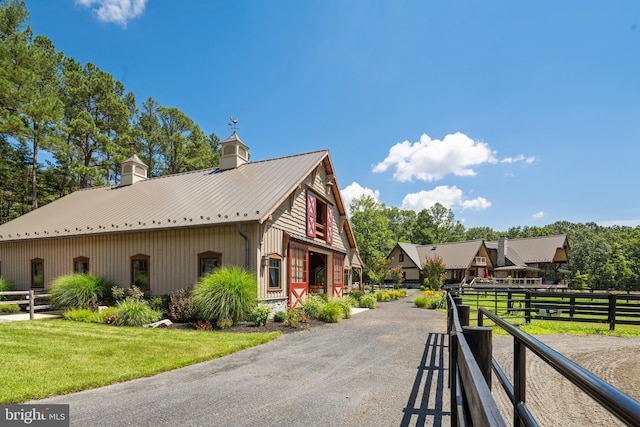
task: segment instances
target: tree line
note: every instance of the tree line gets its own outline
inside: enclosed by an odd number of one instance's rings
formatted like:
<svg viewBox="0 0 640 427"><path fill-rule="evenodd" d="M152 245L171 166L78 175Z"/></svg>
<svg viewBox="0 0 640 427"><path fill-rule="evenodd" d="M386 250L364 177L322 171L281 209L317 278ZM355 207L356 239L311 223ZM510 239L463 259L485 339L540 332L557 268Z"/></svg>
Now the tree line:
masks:
<svg viewBox="0 0 640 427"><path fill-rule="evenodd" d="M367 195L353 200L350 206L352 226L364 265L365 279L370 279L369 272L376 278L380 276L380 266L398 241L422 245L480 239L487 241L497 241L502 235L510 239L566 234L569 242L569 271L585 285L597 289L640 290L640 227L613 226L609 227L601 226L593 222L585 223L573 223L566 221L560 221L541 227L518 226L503 230L494 230L489 227L473 227L466 229L455 217L451 210L438 203L417 213L412 210L402 210L396 207L389 207Z"/></svg>
<svg viewBox="0 0 640 427"><path fill-rule="evenodd" d="M40 206L79 189L95 186L119 183L121 162L135 153L147 164L149 177L219 166L219 138L213 133L206 135L196 123L178 108L162 106L150 96L138 106L135 96L110 74L91 63L82 64L58 51L51 40L42 35L35 35L29 25L29 13L24 0L0 0L0 223L6 222Z"/></svg>

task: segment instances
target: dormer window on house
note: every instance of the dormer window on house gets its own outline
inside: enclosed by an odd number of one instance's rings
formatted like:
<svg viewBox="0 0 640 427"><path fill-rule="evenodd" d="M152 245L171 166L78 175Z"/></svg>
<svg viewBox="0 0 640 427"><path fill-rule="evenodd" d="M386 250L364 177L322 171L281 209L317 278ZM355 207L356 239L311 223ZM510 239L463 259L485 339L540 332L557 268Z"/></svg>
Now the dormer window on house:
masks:
<svg viewBox="0 0 640 427"><path fill-rule="evenodd" d="M307 236L320 239L325 241L329 244L331 244L333 239L333 231L334 217L333 206L321 200L312 192L308 190L307 195Z"/></svg>

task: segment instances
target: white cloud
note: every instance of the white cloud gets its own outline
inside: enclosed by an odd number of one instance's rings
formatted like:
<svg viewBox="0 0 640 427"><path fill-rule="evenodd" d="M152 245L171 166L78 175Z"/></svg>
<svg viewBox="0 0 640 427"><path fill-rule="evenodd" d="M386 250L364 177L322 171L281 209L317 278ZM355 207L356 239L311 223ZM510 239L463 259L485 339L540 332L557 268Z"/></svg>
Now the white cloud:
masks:
<svg viewBox="0 0 640 427"><path fill-rule="evenodd" d="M466 200L462 202L462 211L467 209L475 211L485 210L492 206L492 203L483 197L479 197L475 199Z"/></svg>
<svg viewBox="0 0 640 427"><path fill-rule="evenodd" d="M494 153L485 142L474 141L463 133L458 133L446 135L443 140L432 139L424 133L418 142L412 143L405 141L392 146L387 157L373 168L373 172L384 172L391 167L395 167L394 178L401 182L411 181L414 177L420 180L433 181L441 179L447 175L452 174L459 176L472 176L477 174L471 167L487 163L497 163Z"/></svg>
<svg viewBox="0 0 640 427"><path fill-rule="evenodd" d="M350 205L353 199L359 198L364 195L368 195L372 197L378 202L380 193L378 190L374 190L367 188L363 187L354 181L353 183L341 190L341 195L345 206L350 212Z"/></svg>
<svg viewBox="0 0 640 427"><path fill-rule="evenodd" d="M455 186L439 186L431 190L408 194L404 198L402 204L402 209L410 209L418 212L424 209L428 209L436 203L440 203L448 209L457 208L463 210L467 209L472 210L483 210L487 209L492 205L490 201L482 197L478 197L474 199L465 199L463 191Z"/></svg>
<svg viewBox="0 0 640 427"><path fill-rule="evenodd" d="M526 164L530 164L534 162L536 160L535 156L525 157L524 155L520 154L520 155L513 157L506 157L499 161L502 163L515 163L524 161Z"/></svg>
<svg viewBox="0 0 640 427"><path fill-rule="evenodd" d="M105 22L113 22L125 26L128 21L141 15L145 8L145 4L147 0L75 0L77 4L94 10L99 20Z"/></svg>
<svg viewBox="0 0 640 427"><path fill-rule="evenodd" d="M532 218L536 219L543 218L545 216L545 212L544 214L543 210L532 215Z"/></svg>

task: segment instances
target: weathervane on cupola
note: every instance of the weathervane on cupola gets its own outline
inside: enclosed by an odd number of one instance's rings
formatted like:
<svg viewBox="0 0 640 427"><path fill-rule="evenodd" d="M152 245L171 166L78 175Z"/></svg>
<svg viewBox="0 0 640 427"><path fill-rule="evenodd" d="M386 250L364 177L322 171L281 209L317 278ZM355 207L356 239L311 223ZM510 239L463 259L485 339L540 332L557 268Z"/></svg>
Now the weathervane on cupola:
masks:
<svg viewBox="0 0 640 427"><path fill-rule="evenodd" d="M248 148L242 141L237 134L238 124L238 119L231 116L228 124L233 131L232 135L220 143L221 145L221 153L219 167L222 171L230 169L234 169L249 161Z"/></svg>
<svg viewBox="0 0 640 427"><path fill-rule="evenodd" d="M235 134L238 128L238 119L231 116L230 117L230 121L228 124L233 131Z"/></svg>

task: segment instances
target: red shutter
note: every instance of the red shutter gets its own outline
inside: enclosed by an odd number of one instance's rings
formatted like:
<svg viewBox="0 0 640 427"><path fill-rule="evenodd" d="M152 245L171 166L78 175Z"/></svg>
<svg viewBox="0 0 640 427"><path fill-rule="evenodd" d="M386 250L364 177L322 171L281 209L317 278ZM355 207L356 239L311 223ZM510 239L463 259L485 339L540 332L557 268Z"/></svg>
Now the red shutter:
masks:
<svg viewBox="0 0 640 427"><path fill-rule="evenodd" d="M307 236L315 238L316 236L316 197L314 193L307 191L307 220L306 222Z"/></svg>
<svg viewBox="0 0 640 427"><path fill-rule="evenodd" d="M327 217L326 232L326 241L328 244L332 244L333 238L333 233L334 213L333 208L331 205L327 204L326 206L327 210L327 214L326 219Z"/></svg>

